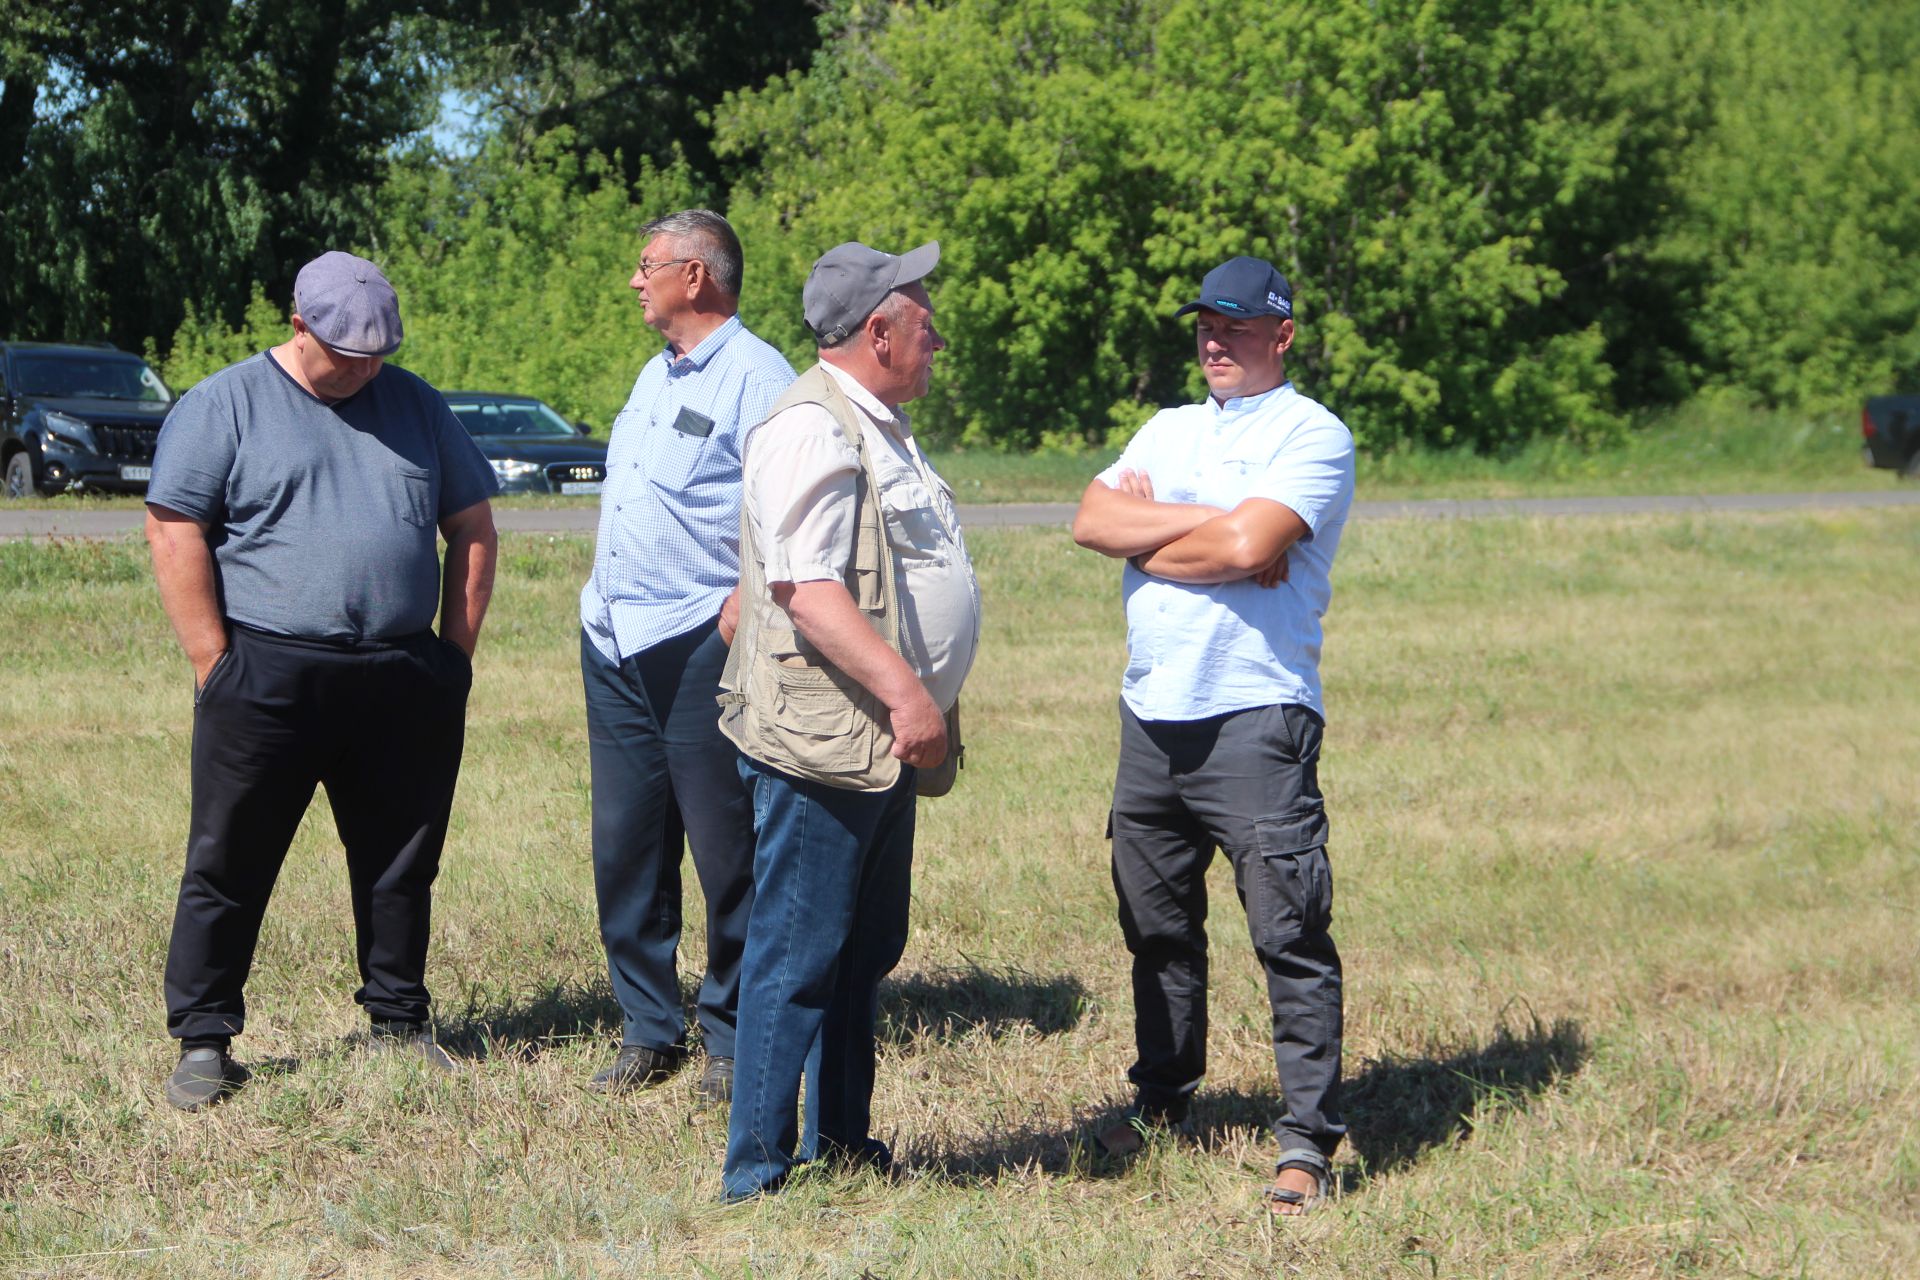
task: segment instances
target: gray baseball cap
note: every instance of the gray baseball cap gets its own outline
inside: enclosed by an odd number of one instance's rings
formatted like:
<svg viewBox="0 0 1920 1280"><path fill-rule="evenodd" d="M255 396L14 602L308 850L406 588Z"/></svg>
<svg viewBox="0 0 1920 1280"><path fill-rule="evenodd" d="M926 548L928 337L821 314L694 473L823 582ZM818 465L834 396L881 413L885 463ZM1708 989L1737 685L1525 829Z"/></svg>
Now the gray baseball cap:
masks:
<svg viewBox="0 0 1920 1280"><path fill-rule="evenodd" d="M355 357L386 356L402 344L403 332L397 295L382 271L370 261L342 251L329 251L307 263L299 272L294 286L294 309L309 329L325 346L341 354Z"/></svg>
<svg viewBox="0 0 1920 1280"><path fill-rule="evenodd" d="M855 242L842 243L827 251L815 262L803 290L803 317L821 345L835 345L857 329L892 290L921 280L934 270L940 257L939 242L931 241L898 257Z"/></svg>

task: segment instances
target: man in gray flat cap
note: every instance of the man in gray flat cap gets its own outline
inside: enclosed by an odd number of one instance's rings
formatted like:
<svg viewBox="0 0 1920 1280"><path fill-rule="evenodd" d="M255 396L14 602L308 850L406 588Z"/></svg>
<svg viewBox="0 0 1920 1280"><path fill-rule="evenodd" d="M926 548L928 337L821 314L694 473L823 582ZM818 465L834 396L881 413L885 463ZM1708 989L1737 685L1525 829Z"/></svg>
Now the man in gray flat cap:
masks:
<svg viewBox="0 0 1920 1280"><path fill-rule="evenodd" d="M905 946L916 796L944 791L958 754L953 713L979 639L980 599L950 490L932 470L899 406L925 394L940 339L924 280L939 261L935 242L898 257L848 242L820 257L803 290L804 317L818 342L820 363L802 374L745 442L740 621L722 680L722 730L739 746L756 818L755 896L743 958L733 1098L722 1195L730 1201L776 1191L797 1162L818 1159L886 1170L892 1154L870 1131L878 984L899 960ZM807 1080L804 1132L795 1118L802 1077Z"/></svg>
<svg viewBox="0 0 1920 1280"><path fill-rule="evenodd" d="M182 1051L164 1092L172 1106L195 1112L214 1104L248 1078L228 1049L245 1024L244 987L270 892L316 786L324 785L347 858L362 984L355 998L371 1016L374 1046L454 1069L428 1028L429 994L424 982L430 903L459 767L473 651L491 595L497 546L489 499L499 486L488 463L430 384L384 361L403 340L397 296L375 264L336 250L307 263L297 276L289 340L207 377L180 399L157 440L146 527L161 599L194 672L190 834L164 979L169 1029Z"/></svg>

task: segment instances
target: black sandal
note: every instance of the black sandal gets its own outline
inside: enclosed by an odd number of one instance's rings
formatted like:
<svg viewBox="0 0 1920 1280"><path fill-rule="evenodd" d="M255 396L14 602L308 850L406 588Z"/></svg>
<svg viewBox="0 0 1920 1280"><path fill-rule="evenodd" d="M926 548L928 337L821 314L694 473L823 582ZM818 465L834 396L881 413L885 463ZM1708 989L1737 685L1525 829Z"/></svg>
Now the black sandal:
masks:
<svg viewBox="0 0 1920 1280"><path fill-rule="evenodd" d="M1315 1179L1315 1188L1312 1194L1281 1188L1271 1184L1263 1188L1262 1199L1277 1216L1305 1216L1328 1197L1330 1186L1330 1172L1325 1158L1316 1151L1289 1151L1283 1153L1276 1165L1276 1174L1291 1169L1309 1173ZM1297 1210L1296 1213L1278 1214L1278 1206Z"/></svg>

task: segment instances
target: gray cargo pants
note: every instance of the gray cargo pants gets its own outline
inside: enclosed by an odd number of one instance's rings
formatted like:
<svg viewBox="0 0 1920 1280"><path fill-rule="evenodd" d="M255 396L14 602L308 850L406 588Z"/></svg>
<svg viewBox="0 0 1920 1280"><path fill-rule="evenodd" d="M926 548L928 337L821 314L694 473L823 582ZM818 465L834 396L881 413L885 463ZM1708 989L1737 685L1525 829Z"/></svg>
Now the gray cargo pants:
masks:
<svg viewBox="0 0 1920 1280"><path fill-rule="evenodd" d="M1343 1019L1341 963L1330 933L1332 882L1326 851L1327 818L1316 775L1323 725L1314 711L1299 705L1268 706L1192 721L1142 721L1122 702L1120 752L1111 820L1112 870L1123 933L1132 958L1137 1060L1129 1072L1144 1108L1178 1121L1205 1071L1208 966L1205 873L1217 846L1227 854L1266 981L1271 1010L1274 1056L1286 1107L1273 1126L1284 1151L1309 1146L1330 1157L1347 1130L1338 1110Z"/></svg>

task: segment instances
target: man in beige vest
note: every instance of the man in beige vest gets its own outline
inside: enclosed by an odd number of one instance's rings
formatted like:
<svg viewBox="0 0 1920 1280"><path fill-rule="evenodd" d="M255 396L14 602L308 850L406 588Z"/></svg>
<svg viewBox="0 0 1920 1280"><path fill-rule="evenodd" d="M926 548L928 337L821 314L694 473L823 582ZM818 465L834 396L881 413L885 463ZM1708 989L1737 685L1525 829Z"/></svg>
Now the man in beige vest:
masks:
<svg viewBox="0 0 1920 1280"><path fill-rule="evenodd" d="M950 490L931 469L898 405L925 395L940 339L924 280L939 260L936 242L897 257L849 242L818 259L803 291L804 315L819 344L820 362L797 380L745 444L741 619L722 682L722 729L742 748L742 774L753 791L756 830L755 895L743 962L724 1198L735 1201L777 1190L795 1163L820 1158L887 1169L892 1153L869 1133L878 984L900 959L905 945L916 793L949 762L951 713L979 642L980 599ZM795 1118L803 1073L808 1084L804 1133Z"/></svg>

